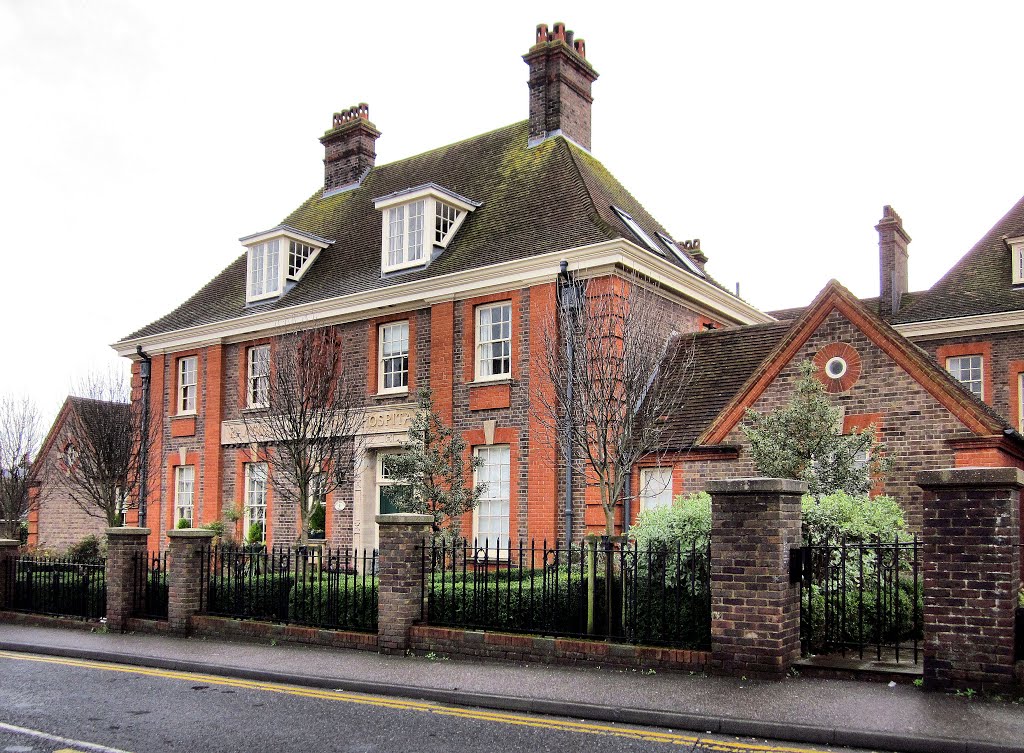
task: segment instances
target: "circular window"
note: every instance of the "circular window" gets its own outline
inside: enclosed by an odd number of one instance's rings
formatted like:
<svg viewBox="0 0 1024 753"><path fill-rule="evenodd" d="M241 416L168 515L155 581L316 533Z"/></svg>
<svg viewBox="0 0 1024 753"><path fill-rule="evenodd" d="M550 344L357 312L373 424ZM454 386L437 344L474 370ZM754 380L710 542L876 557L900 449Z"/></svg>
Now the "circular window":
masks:
<svg viewBox="0 0 1024 753"><path fill-rule="evenodd" d="M848 369L847 362L842 358L838 356L830 358L826 363L825 370L828 376L833 379L838 379L845 375Z"/></svg>
<svg viewBox="0 0 1024 753"><path fill-rule="evenodd" d="M860 355L850 344L841 342L833 342L821 348L813 357L813 362L817 368L816 373L817 378L829 393L836 394L849 390L859 379L862 369L862 363Z"/></svg>

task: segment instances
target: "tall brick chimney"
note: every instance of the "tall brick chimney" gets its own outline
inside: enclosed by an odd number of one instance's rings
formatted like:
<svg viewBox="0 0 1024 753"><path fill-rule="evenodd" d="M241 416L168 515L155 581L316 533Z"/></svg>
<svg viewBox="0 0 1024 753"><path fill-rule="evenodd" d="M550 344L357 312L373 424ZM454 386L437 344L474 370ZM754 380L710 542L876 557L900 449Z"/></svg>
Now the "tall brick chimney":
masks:
<svg viewBox="0 0 1024 753"><path fill-rule="evenodd" d="M381 132L369 121L368 106L365 102L333 115L332 127L319 139L325 148L324 169L324 194L333 193L348 187L358 185L367 171L375 165L375 143Z"/></svg>
<svg viewBox="0 0 1024 753"><path fill-rule="evenodd" d="M880 282L879 314L884 318L892 317L899 312L902 295L908 292L909 287L908 276L908 247L911 239L904 229L901 217L887 204L883 209L883 216L875 228L879 236Z"/></svg>
<svg viewBox="0 0 1024 753"><path fill-rule="evenodd" d="M586 60L585 44L582 39L574 40L574 32L565 30L565 23L557 22L550 33L546 24L537 25L535 45L522 57L529 66L529 142L531 146L547 138L560 134L588 150L591 148L591 85L599 75Z"/></svg>

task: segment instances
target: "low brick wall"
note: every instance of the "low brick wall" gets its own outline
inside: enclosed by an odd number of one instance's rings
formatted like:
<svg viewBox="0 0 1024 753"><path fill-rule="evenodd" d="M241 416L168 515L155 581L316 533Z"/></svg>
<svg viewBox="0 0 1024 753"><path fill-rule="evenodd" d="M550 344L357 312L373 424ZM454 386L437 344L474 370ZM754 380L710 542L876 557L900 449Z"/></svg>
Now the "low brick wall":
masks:
<svg viewBox="0 0 1024 753"><path fill-rule="evenodd" d="M654 668L658 670L707 671L710 664L710 652L621 644L584 640L477 631L419 625L410 628L410 649L419 654L432 652L454 657L565 665L586 664L627 668Z"/></svg>
<svg viewBox="0 0 1024 753"><path fill-rule="evenodd" d="M106 623L94 620L82 620L74 618L10 611L0 611L0 624L9 624L33 626L69 628L93 632L106 631Z"/></svg>
<svg viewBox="0 0 1024 753"><path fill-rule="evenodd" d="M372 651L377 651L377 634L330 630L303 626L244 620L204 615L193 615L190 620L189 633L195 637L232 637L253 640L286 642L319 645L337 648L345 648Z"/></svg>

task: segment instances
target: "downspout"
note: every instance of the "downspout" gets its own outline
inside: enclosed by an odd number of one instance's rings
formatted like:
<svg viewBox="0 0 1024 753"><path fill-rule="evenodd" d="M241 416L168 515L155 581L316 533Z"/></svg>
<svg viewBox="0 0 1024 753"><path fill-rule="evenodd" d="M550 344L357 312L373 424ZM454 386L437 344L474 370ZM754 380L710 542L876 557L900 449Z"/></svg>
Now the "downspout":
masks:
<svg viewBox="0 0 1024 753"><path fill-rule="evenodd" d="M149 425L151 359L142 349L141 345L137 345L136 351L140 358L140 367L139 372L142 384L142 410L140 458L141 467L139 475L139 504L138 527L142 528L146 527L148 476Z"/></svg>
<svg viewBox="0 0 1024 753"><path fill-rule="evenodd" d="M624 474L623 505L623 525L622 534L627 536L631 521L631 491L632 487L631 483L632 475L632 470L627 470Z"/></svg>
<svg viewBox="0 0 1024 753"><path fill-rule="evenodd" d="M575 358L573 336L566 336L567 373L566 378L566 405L563 440L565 444L564 455L566 464L565 469L565 530L566 548L571 548L573 536L573 468L574 462L572 440L572 417L571 408L573 400L572 379ZM563 260L560 264L560 270L558 279L559 305L561 312L561 321L566 322L573 313L577 305L575 298L576 290L574 282L568 271L567 261Z"/></svg>

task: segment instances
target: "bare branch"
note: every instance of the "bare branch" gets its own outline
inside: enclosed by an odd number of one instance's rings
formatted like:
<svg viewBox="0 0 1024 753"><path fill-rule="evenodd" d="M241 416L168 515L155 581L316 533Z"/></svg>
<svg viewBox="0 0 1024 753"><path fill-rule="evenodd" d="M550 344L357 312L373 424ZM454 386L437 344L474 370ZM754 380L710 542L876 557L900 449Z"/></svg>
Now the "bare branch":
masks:
<svg viewBox="0 0 1024 753"><path fill-rule="evenodd" d="M21 522L29 514L32 501L30 490L33 480L31 472L41 437L40 419L35 405L27 398L19 399L5 397L0 399L0 537L15 539L18 535Z"/></svg>
<svg viewBox="0 0 1024 753"><path fill-rule="evenodd" d="M309 532L310 501L315 497L322 498L350 480L365 400L360 383L340 368L341 347L335 329L326 328L283 336L273 344L268 373L256 390L262 406L244 411L243 418L246 434L252 444L263 451L271 471L271 479L277 499L295 504L299 510L301 523L300 542L306 544Z"/></svg>
<svg viewBox="0 0 1024 753"><path fill-rule="evenodd" d="M543 382L536 391L543 408L542 421L555 431L562 460L585 461L588 481L599 488L608 534L614 534L615 506L625 490L627 474L639 460L676 444L663 418L682 404L693 354L693 335L681 334L673 320L673 305L657 294L643 279L634 276L602 278L578 283L577 306L559 306L555 320L547 322L547 347L541 369ZM672 363L671 375L663 379L662 365Z"/></svg>
<svg viewBox="0 0 1024 753"><path fill-rule="evenodd" d="M69 496L88 514L105 520L108 527L123 526L123 514L128 509L138 507L144 450L152 447L155 431L152 425L143 433L143 409L140 401L131 402L131 382L117 372L91 374L77 385L68 416L59 439L63 484Z"/></svg>

